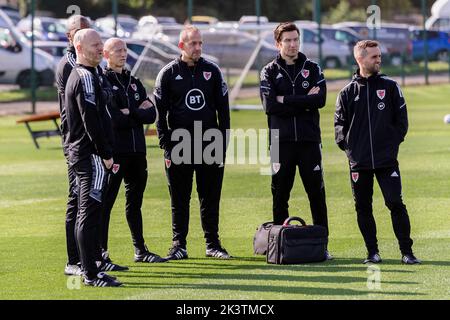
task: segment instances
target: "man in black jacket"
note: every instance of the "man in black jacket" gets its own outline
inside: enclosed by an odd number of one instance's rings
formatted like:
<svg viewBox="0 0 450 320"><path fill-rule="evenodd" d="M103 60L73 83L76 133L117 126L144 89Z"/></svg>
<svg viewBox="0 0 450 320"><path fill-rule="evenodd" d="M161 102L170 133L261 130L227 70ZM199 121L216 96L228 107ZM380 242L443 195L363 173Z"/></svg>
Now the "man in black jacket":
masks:
<svg viewBox="0 0 450 320"><path fill-rule="evenodd" d="M218 66L201 57L202 49L202 39L200 31L195 27L187 25L180 35L179 47L181 51L181 57L171 62L161 70L156 81L154 94L159 115L157 127L161 148L165 150L165 164L168 181L172 207L172 220L173 242L167 258L171 260L188 258L186 243L189 221L189 206L194 170L196 174L197 189L200 203L201 220L206 242L206 256L229 260L230 256L221 245L219 238L219 206L224 169L226 142L226 132L230 127L229 104L227 86ZM209 150L201 137L216 131L214 143L220 145L215 150L214 159L207 159L203 156ZM176 143L179 134L186 133L181 143ZM188 146L180 151L179 146L184 144Z"/></svg>
<svg viewBox="0 0 450 320"><path fill-rule="evenodd" d="M106 196L103 217L101 244L105 254L108 248L108 235L110 215L123 179L125 183L126 195L126 217L131 232L135 253L134 262L163 262L168 261L147 250L144 239L141 208L148 175L147 170L146 147L143 124L150 124L156 121L156 109L148 97L145 89L140 80L131 75L130 71L125 69L127 54L126 42L117 38L112 38L105 41L104 55L107 60L107 68L105 74L113 88L113 98L110 104L110 110L113 122L113 129L115 140L113 155L115 160L113 171Z"/></svg>
<svg viewBox="0 0 450 320"><path fill-rule="evenodd" d="M272 134L279 142L279 155L274 155L273 144L277 141L271 141L272 173L273 217L275 224L282 224L289 216L288 203L293 185L297 166L305 189L308 196L314 225L320 225L328 229L327 210L323 177L321 146L321 136L319 124L319 109L325 106L326 96L326 83L320 66L316 63L307 59L305 55L299 51L299 30L294 23L287 22L279 24L274 31L275 42L280 52L277 58L264 67L261 73L260 93L263 106L268 118L268 124ZM326 259L332 259L331 255L326 251Z"/></svg>
<svg viewBox="0 0 450 320"><path fill-rule="evenodd" d="M83 272L83 280L86 285L102 287L109 286L121 286L120 282L102 272L96 261L99 253L99 231L101 215L101 208L104 195L104 189L108 174L107 170L111 169L113 164L112 151L112 139L111 120L107 114L106 103L97 69L98 65L103 57L103 43L98 33L92 29L83 29L76 33L73 41L77 56L77 62L66 83L64 104L66 110L68 133L67 137L69 165L73 168L77 183L78 207L75 230L77 246Z"/></svg>
<svg viewBox="0 0 450 320"><path fill-rule="evenodd" d="M381 64L381 52L377 41L365 40L357 43L354 49L354 55L359 67L351 82L339 94L336 102L335 125L335 139L340 149L345 151L349 160L351 184L356 207L358 224L368 251L368 256L364 263L378 263L382 261L379 253L376 232L376 226L372 211L373 179L375 175L381 189L386 205L390 209L394 232L398 240L402 257L402 262L408 264L415 264L421 262L413 255L412 248L413 241L410 237L410 222L406 207L402 201L401 178L397 159L400 143L404 141L408 128L408 123L406 103L399 85L393 80L384 75L379 73Z"/></svg>
<svg viewBox="0 0 450 320"><path fill-rule="evenodd" d="M64 155L68 165L68 170L69 192L67 204L65 225L66 229L66 240L68 259L64 272L67 275L81 275L81 265L76 242L75 231L76 220L78 209L78 205L77 186L76 179L73 167L69 165L68 142L68 130L66 112L64 101L65 97L65 88L70 74L72 70L76 65L76 52L73 43L74 36L77 31L84 29L89 28L89 19L80 15L73 15L68 19L67 26L67 35L69 42L66 54L61 59L58 65L56 73L56 80L59 104L60 109L62 141ZM101 270L116 271L125 270L128 268L113 264L109 261L104 261L101 255L101 250L99 245L97 260L101 262ZM103 83L102 88L105 98L108 94L107 84Z"/></svg>

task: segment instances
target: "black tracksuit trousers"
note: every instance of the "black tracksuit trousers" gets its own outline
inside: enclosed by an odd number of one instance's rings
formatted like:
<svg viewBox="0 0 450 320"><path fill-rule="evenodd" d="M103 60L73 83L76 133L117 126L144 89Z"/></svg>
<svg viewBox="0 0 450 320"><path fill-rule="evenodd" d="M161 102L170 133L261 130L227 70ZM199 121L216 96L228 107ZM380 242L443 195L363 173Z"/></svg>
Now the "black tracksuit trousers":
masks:
<svg viewBox="0 0 450 320"><path fill-rule="evenodd" d="M359 227L364 239L369 254L378 253L378 248L376 232L376 225L373 214L372 204L374 175L376 177L384 198L385 204L389 209L391 213L391 218L395 235L398 240L402 254L411 254L413 241L410 237L410 222L407 210L402 200L402 192L400 172L398 166L393 167L376 169L374 170L354 170L350 172L350 177L357 215L357 219Z"/></svg>
<svg viewBox="0 0 450 320"><path fill-rule="evenodd" d="M92 155L88 158L80 161L74 165L74 170L76 177L78 188L78 212L76 220L75 235L83 271L85 275L88 279L95 279L99 270L96 263L99 258L99 239L100 225L102 210L102 202L104 194L104 190L108 176L108 173L105 168L102 159L96 155Z"/></svg>
<svg viewBox="0 0 450 320"><path fill-rule="evenodd" d="M114 155L114 163L120 165L118 172L110 175L110 179L106 194L104 210L102 219L101 246L104 250L108 250L108 239L109 225L111 212L118 194L123 179L125 185L126 199L126 217L131 233L133 244L136 251L145 251L144 243L142 215L141 208L143 200L143 195L146 187L148 175L147 168L147 160L145 154L135 154L131 155Z"/></svg>
<svg viewBox="0 0 450 320"><path fill-rule="evenodd" d="M207 248L213 248L220 245L218 232L219 230L219 207L224 171L224 167L217 164L177 164L172 163L168 164L166 159L166 175L168 180L170 196L171 196L172 216L173 246L178 246L186 248L186 239L188 234L189 220L189 209L193 180L193 175L195 171L198 197L199 196L201 221Z"/></svg>
<svg viewBox="0 0 450 320"><path fill-rule="evenodd" d="M66 243L68 259L68 264L74 265L80 262L76 241L75 231L76 221L78 209L78 189L76 181L76 177L73 166L68 165L68 172L69 190L67 204L65 224L66 234Z"/></svg>
<svg viewBox="0 0 450 320"><path fill-rule="evenodd" d="M309 199L311 212L314 225L320 225L326 228L328 233L328 225L326 199L322 165L321 146L319 142L280 142L279 151L279 163L272 163L272 182L271 186L273 198L273 219L275 224L283 224L284 220L289 217L288 204L296 173L297 166L299 171L304 187Z"/></svg>

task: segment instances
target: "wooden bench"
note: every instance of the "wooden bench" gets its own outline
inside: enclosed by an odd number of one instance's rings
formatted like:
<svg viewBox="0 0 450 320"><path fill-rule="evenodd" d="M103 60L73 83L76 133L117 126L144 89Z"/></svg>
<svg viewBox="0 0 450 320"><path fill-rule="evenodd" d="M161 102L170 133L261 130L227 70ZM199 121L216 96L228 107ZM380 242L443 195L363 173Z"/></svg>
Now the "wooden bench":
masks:
<svg viewBox="0 0 450 320"><path fill-rule="evenodd" d="M21 118L16 121L17 124L24 123L30 133L34 143L37 149L39 149L39 145L37 139L41 137L60 136L61 134L59 126L57 121L60 117L60 113L57 111L53 112L38 114L32 115ZM56 127L56 130L51 129L47 130L33 130L30 125L31 122L41 122L43 121L53 121Z"/></svg>

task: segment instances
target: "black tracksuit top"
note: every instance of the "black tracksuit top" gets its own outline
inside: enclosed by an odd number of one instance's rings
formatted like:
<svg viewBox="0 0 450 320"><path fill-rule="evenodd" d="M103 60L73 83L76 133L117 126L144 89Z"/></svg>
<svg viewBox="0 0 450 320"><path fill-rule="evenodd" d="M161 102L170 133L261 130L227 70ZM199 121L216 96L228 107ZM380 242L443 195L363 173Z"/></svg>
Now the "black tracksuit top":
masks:
<svg viewBox="0 0 450 320"><path fill-rule="evenodd" d="M199 59L193 68L191 68L179 58L171 62L162 69L158 75L155 86L154 93L156 105L159 113L159 119L157 122L157 129L161 148L165 149L170 145L171 133L174 129L183 128L189 130L193 130L194 126L194 121L201 121L203 130L211 128L219 128L224 135L230 127L229 103L228 98L228 90L219 67L215 64L203 58Z"/></svg>
<svg viewBox="0 0 450 320"><path fill-rule="evenodd" d="M109 110L113 121L114 143L114 154L123 155L129 155L138 153L142 154L146 154L146 145L143 124L150 124L155 122L156 118L156 110L154 107L147 109L139 109L140 105L147 100L151 102L143 85L139 79L131 75L129 71L124 69L120 75L113 70L106 68L105 75L112 87L113 97L111 101ZM119 109L129 109L130 115L124 115Z"/></svg>
<svg viewBox="0 0 450 320"><path fill-rule="evenodd" d="M69 163L73 165L88 158L92 154L96 154L103 159L110 159L112 155L113 136L112 132L111 119L107 109L101 83L103 80L98 74L96 68L81 65L77 64L73 69L67 81L65 92L65 106L67 118L68 130Z"/></svg>
<svg viewBox="0 0 450 320"><path fill-rule="evenodd" d="M341 90L337 98L335 118L335 140L339 147L346 152L352 170L365 169L374 169L399 165L397 159L400 144L406 136L408 128L408 121L406 103L399 85L393 80L382 74L377 74L367 78L360 77L358 70L349 84Z"/></svg>
<svg viewBox="0 0 450 320"><path fill-rule="evenodd" d="M260 79L260 94L263 107L268 117L268 125L271 130L275 129L279 129L279 136L274 135L281 142L290 142L305 141L320 142L321 140L319 109L325 106L326 98L326 83L320 66L316 63L307 59L303 53L299 52L296 60L294 66L287 66L285 61L280 55L262 69ZM318 94L306 95L314 86L318 86L320 90ZM276 96L284 96L283 104L276 101Z"/></svg>

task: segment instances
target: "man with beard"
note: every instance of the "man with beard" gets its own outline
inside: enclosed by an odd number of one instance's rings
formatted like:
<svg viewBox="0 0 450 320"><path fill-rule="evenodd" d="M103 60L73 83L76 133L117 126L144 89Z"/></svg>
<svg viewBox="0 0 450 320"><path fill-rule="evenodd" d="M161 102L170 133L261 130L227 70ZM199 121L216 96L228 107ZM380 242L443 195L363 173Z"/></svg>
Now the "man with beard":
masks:
<svg viewBox="0 0 450 320"><path fill-rule="evenodd" d="M404 141L408 128L408 123L406 103L399 85L395 81L380 73L381 59L381 53L379 43L371 40L364 40L357 43L354 48L354 55L359 67L352 80L339 94L336 102L335 125L335 140L340 149L344 150L349 160L351 185L356 208L358 225L363 237L369 254L363 263L378 263L383 262L379 253L376 232L376 226L372 209L373 181L375 176L382 192L386 205L390 210L394 232L398 240L402 257L401 262L407 264L416 264L421 262L414 255L412 249L413 241L410 237L410 222L407 210L402 199L402 191L400 171L397 159L400 143Z"/></svg>

